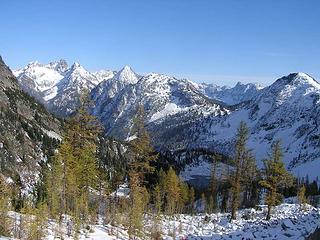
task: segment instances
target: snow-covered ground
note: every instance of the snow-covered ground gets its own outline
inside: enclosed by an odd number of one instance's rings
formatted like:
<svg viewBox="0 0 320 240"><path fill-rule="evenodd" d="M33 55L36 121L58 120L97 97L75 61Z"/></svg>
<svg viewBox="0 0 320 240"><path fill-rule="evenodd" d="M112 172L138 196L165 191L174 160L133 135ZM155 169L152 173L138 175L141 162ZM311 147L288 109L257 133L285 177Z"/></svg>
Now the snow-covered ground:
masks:
<svg viewBox="0 0 320 240"><path fill-rule="evenodd" d="M128 198L130 193L130 189L128 183L123 183L125 184L121 184L117 189L117 190L112 193L111 194L112 197L116 197L120 198L123 197Z"/></svg>
<svg viewBox="0 0 320 240"><path fill-rule="evenodd" d="M163 239L203 239L207 240L214 239L293 239L305 239L305 237L314 232L317 227L320 227L320 209L306 205L302 210L298 204L282 204L274 209L273 215L270 221L265 220L266 207L262 206L262 210L247 209L238 211L238 219L229 224L230 214L224 214L220 213L207 215L203 214L194 216L181 214L172 216L163 216L160 222L160 229ZM127 231L123 226L116 226L99 224L91 227L91 231L81 229L79 239L94 239L98 240L107 239L121 239L125 240L129 239ZM47 240L53 240L57 234L53 231L58 227L52 220L49 224ZM150 218L146 218L144 231L147 237L151 229L155 227L155 222L150 220ZM72 237L68 237L66 227L59 230L65 240L73 239Z"/></svg>
<svg viewBox="0 0 320 240"><path fill-rule="evenodd" d="M266 207L259 211L252 209L241 210L238 215L238 219L229 224L229 214L213 214L205 216L204 215L194 216L182 215L176 216L174 220L169 221L170 225L180 230L179 236L188 239L305 239L305 237L314 231L320 224L320 210L310 206L309 205L305 211L301 211L299 205L291 204L283 204L275 208L275 213L270 221L265 221L265 215ZM164 232L166 236L171 229L165 229Z"/></svg>

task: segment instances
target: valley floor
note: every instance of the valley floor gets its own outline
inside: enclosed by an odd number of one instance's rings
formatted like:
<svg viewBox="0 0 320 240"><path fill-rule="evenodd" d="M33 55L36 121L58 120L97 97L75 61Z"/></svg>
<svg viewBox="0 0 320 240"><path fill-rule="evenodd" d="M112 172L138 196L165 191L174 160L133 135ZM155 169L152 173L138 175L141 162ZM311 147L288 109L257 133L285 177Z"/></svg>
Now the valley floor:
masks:
<svg viewBox="0 0 320 240"><path fill-rule="evenodd" d="M202 239L206 240L215 239L291 239L304 239L316 230L320 225L320 209L312 207L308 205L303 206L303 210L298 204L282 204L274 209L274 214L270 221L265 221L265 214L266 208L262 206L262 209L257 211L253 209L246 209L238 211L238 219L229 224L229 214L200 214L194 216L181 214L170 217L164 215L160 222L162 237L164 239ZM97 225L91 226L92 231L82 230L79 237L81 239L95 239L97 240L120 239L124 240L129 239L126 229L120 226L102 225ZM54 222L49 222L48 235L46 239L50 240L55 239L57 226ZM145 232L148 232L156 225L148 218L145 222ZM74 239L71 237L67 237L67 227L62 227L59 234L63 239L68 240ZM146 233L146 239L149 239L148 234Z"/></svg>

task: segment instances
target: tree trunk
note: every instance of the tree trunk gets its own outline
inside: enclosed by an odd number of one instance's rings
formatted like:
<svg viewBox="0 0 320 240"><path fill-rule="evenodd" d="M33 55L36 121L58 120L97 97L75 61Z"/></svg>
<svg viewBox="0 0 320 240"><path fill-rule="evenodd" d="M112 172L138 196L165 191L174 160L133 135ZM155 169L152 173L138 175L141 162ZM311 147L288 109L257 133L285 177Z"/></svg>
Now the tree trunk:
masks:
<svg viewBox="0 0 320 240"><path fill-rule="evenodd" d="M271 216L271 207L272 209L271 205L268 205L268 209L266 219L267 221L270 220Z"/></svg>

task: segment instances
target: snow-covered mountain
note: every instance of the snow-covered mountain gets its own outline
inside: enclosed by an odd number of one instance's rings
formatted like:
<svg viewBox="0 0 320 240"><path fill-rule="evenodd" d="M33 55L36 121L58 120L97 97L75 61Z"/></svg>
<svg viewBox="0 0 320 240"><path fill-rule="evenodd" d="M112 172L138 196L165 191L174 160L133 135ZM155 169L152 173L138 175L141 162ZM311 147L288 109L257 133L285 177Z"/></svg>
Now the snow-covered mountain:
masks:
<svg viewBox="0 0 320 240"><path fill-rule="evenodd" d="M40 95L41 100L45 102L49 110L61 115L70 113L76 109L78 97L82 89L90 89L94 105L92 112L100 118L105 128L107 134L122 140L130 139L132 122L138 106L143 105L145 112L145 121L152 136L154 146L160 150L172 152L185 149L206 149L219 152L231 156L235 133L240 121L245 121L249 126L251 133L249 140L249 145L255 152L260 163L266 156L272 142L277 139L282 140L285 161L288 167L298 175L318 176L317 170L320 165L320 134L319 130L320 116L320 90L319 83L311 77L303 73L295 73L279 79L270 86L263 88L257 84L237 84L233 87L221 87L210 84L197 84L190 81L156 73L152 73L142 76L134 72L130 67L126 66L118 72L104 71L92 74L76 63L69 69L63 61L43 65L34 62L22 69L15 72L23 88L34 96Z"/></svg>
<svg viewBox="0 0 320 240"><path fill-rule="evenodd" d="M239 103L250 100L257 94L257 92L263 88L262 86L256 83L252 83L244 84L240 82L238 82L234 87L222 86L223 87L213 84L209 84L205 83L199 84L194 83L195 87L201 92L208 97L214 99L218 100L227 104L230 105L238 104Z"/></svg>
<svg viewBox="0 0 320 240"><path fill-rule="evenodd" d="M121 139L130 139L130 128L138 105L143 104L145 111L145 120L151 133L154 145L160 150L168 150L172 152L184 149L206 149L228 155L232 155L236 130L241 120L246 122L251 132L249 140L249 145L254 151L260 166L262 165L262 160L266 158L271 145L277 138L282 141L284 153L284 159L289 169L301 177L308 175L313 178L319 175L317 170L320 166L320 130L319 126L320 120L320 85L316 80L304 73L295 73L279 79L270 86L263 88L253 84L244 85L239 83L233 88L226 88L226 92L220 91L221 95L238 104L230 107L218 101L213 100L204 95L198 86L187 80L181 80L161 74L152 73L142 77L134 84L127 81L119 87L117 79L111 79L98 85L91 93L95 103L94 114L98 115L105 126L108 134Z"/></svg>
<svg viewBox="0 0 320 240"><path fill-rule="evenodd" d="M308 175L313 178L319 176L320 162L320 84L311 77L303 73L294 73L279 79L271 85L259 91L257 95L249 102L239 106L229 114L218 119L215 117L209 116L205 119L196 123L191 131L186 129L185 135L190 135L188 148L205 147L228 155L232 150L230 147L234 141L234 136L240 121L245 121L248 125L251 132L249 140L249 145L254 151L261 165L263 159L267 157L267 153L273 141L277 139L281 140L283 146L285 162L289 169L297 175L301 177Z"/></svg>
<svg viewBox="0 0 320 240"><path fill-rule="evenodd" d="M61 60L44 65L37 62L33 62L21 69L14 71L14 74L17 78L21 87L27 92L33 96L47 107L48 110L60 116L66 116L70 114L78 107L80 94L84 89L91 90L102 81L112 78L116 74L112 71L104 70L95 73L91 73L78 63L75 63L69 68L65 60Z"/></svg>
<svg viewBox="0 0 320 240"><path fill-rule="evenodd" d="M215 102L206 97L195 88L193 84L186 80L179 80L175 78L161 74L153 73L140 77L130 68L126 66L111 79L101 83L90 93L95 103L93 111L95 115L99 116L104 125L107 132L117 138L125 139L130 138L132 122L139 104L144 106L146 122L152 128L157 128L159 122L166 122L167 126L166 129L180 127L191 122L196 121L206 115L223 115L228 113L228 109L224 108L221 104ZM179 124L174 118L174 116L179 116ZM154 129L154 132L158 131Z"/></svg>

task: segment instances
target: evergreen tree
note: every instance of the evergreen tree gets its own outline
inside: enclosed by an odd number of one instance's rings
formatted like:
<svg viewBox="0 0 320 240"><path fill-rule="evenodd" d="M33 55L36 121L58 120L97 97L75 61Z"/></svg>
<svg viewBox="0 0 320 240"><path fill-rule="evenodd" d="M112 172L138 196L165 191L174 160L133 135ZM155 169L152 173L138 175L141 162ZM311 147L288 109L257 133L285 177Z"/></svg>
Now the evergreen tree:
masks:
<svg viewBox="0 0 320 240"><path fill-rule="evenodd" d="M137 110L136 116L133 120L133 127L132 127L135 138L130 142L130 152L132 156L132 160L129 164L129 172L137 173L139 177L139 181L144 184L146 180L146 176L154 171L154 168L149 164L156 160L158 156L154 151L150 141L150 136L144 125L144 111L142 106L139 106Z"/></svg>
<svg viewBox="0 0 320 240"><path fill-rule="evenodd" d="M259 203L259 198L260 194L259 185L260 174L258 169L256 165L256 161L254 157L251 153L252 152L248 152L245 164L244 165L242 183L244 192L243 193L243 206L247 208L249 208L253 207Z"/></svg>
<svg viewBox="0 0 320 240"><path fill-rule="evenodd" d="M97 189L99 185L99 162L97 158L97 145L98 137L101 131L101 126L97 119L89 114L88 110L90 106L90 102L87 95L81 97L81 106L75 115L69 119L66 125L66 129L64 138L62 142L59 146L57 152L53 158L53 163L47 174L47 188L49 209L52 215L70 214L76 217L82 221L87 221L89 212L94 212L97 205L89 203L90 193L90 189Z"/></svg>
<svg viewBox="0 0 320 240"><path fill-rule="evenodd" d="M162 194L163 196L162 191L159 184L157 184L154 189L153 194L153 201L155 205L155 211L157 216L159 216L160 215L162 211L163 199Z"/></svg>
<svg viewBox="0 0 320 240"><path fill-rule="evenodd" d="M150 162L154 161L158 156L155 154L150 142L150 138L149 134L145 128L143 119L144 117L144 111L142 107L143 106L139 106L137 111L136 116L133 120L133 133L135 134L135 138L130 142L130 146L129 151L131 155L131 160L128 166L129 167L130 197L131 205L129 217L129 236L141 236L142 232L143 223L143 213L145 212L148 201L149 196L148 192L146 188L147 184L147 180L146 179L147 175L152 173L154 169L151 167Z"/></svg>
<svg viewBox="0 0 320 240"><path fill-rule="evenodd" d="M195 192L193 187L191 186L189 189L189 199L190 211L189 211L192 215L194 211L193 205L195 201Z"/></svg>
<svg viewBox="0 0 320 240"><path fill-rule="evenodd" d="M47 231L48 222L47 205L44 203L39 203L37 207L35 208L29 206L25 208L23 212L27 214L26 219L24 219L28 222L24 223L28 226L25 226L26 230L26 239L31 240L40 240L45 238Z"/></svg>
<svg viewBox="0 0 320 240"><path fill-rule="evenodd" d="M203 207L203 211L206 212L207 210L207 200L205 194L206 193L201 193L201 202Z"/></svg>
<svg viewBox="0 0 320 240"><path fill-rule="evenodd" d="M250 151L248 150L246 145L248 138L249 130L244 122L241 122L239 127L237 131L236 140L235 152L234 163L234 169L230 177L231 189L231 220L236 219L236 212L239 207L240 203L240 198L241 188L243 187L245 172L251 159Z"/></svg>
<svg viewBox="0 0 320 240"><path fill-rule="evenodd" d="M131 172L130 175L130 194L131 206L129 216L129 229L128 231L130 238L135 237L142 237L143 235L143 216L145 209L146 211L146 206L149 201L149 196L147 191L145 187L140 186L139 175L139 174Z"/></svg>
<svg viewBox="0 0 320 240"><path fill-rule="evenodd" d="M10 210L10 189L8 185L5 181L4 177L0 174L0 236L10 236L10 232L12 223L11 220L8 215L8 211Z"/></svg>
<svg viewBox="0 0 320 240"><path fill-rule="evenodd" d="M177 210L177 206L181 196L180 181L178 177L172 167L170 167L166 176L165 186L166 186L165 190L166 194L166 210L169 215L174 214Z"/></svg>
<svg viewBox="0 0 320 240"><path fill-rule="evenodd" d="M301 184L298 189L297 196L298 201L301 207L302 205L307 203L307 199L305 193L306 195L306 189L304 185L302 184Z"/></svg>
<svg viewBox="0 0 320 240"><path fill-rule="evenodd" d="M272 147L272 152L270 158L264 161L264 178L260 182L261 186L265 188L267 192L265 201L268 206L268 210L266 220L270 220L272 207L277 205L277 204L281 203L282 198L281 189L288 186L292 185L293 179L292 175L287 171L284 164L282 160L282 153L280 141L276 141Z"/></svg>
<svg viewBox="0 0 320 240"><path fill-rule="evenodd" d="M218 180L216 175L218 163L221 162L222 158L221 155L215 154L213 157L213 162L211 171L210 188L211 196L210 194L209 200L210 212L214 212L217 207L217 203L218 185Z"/></svg>

